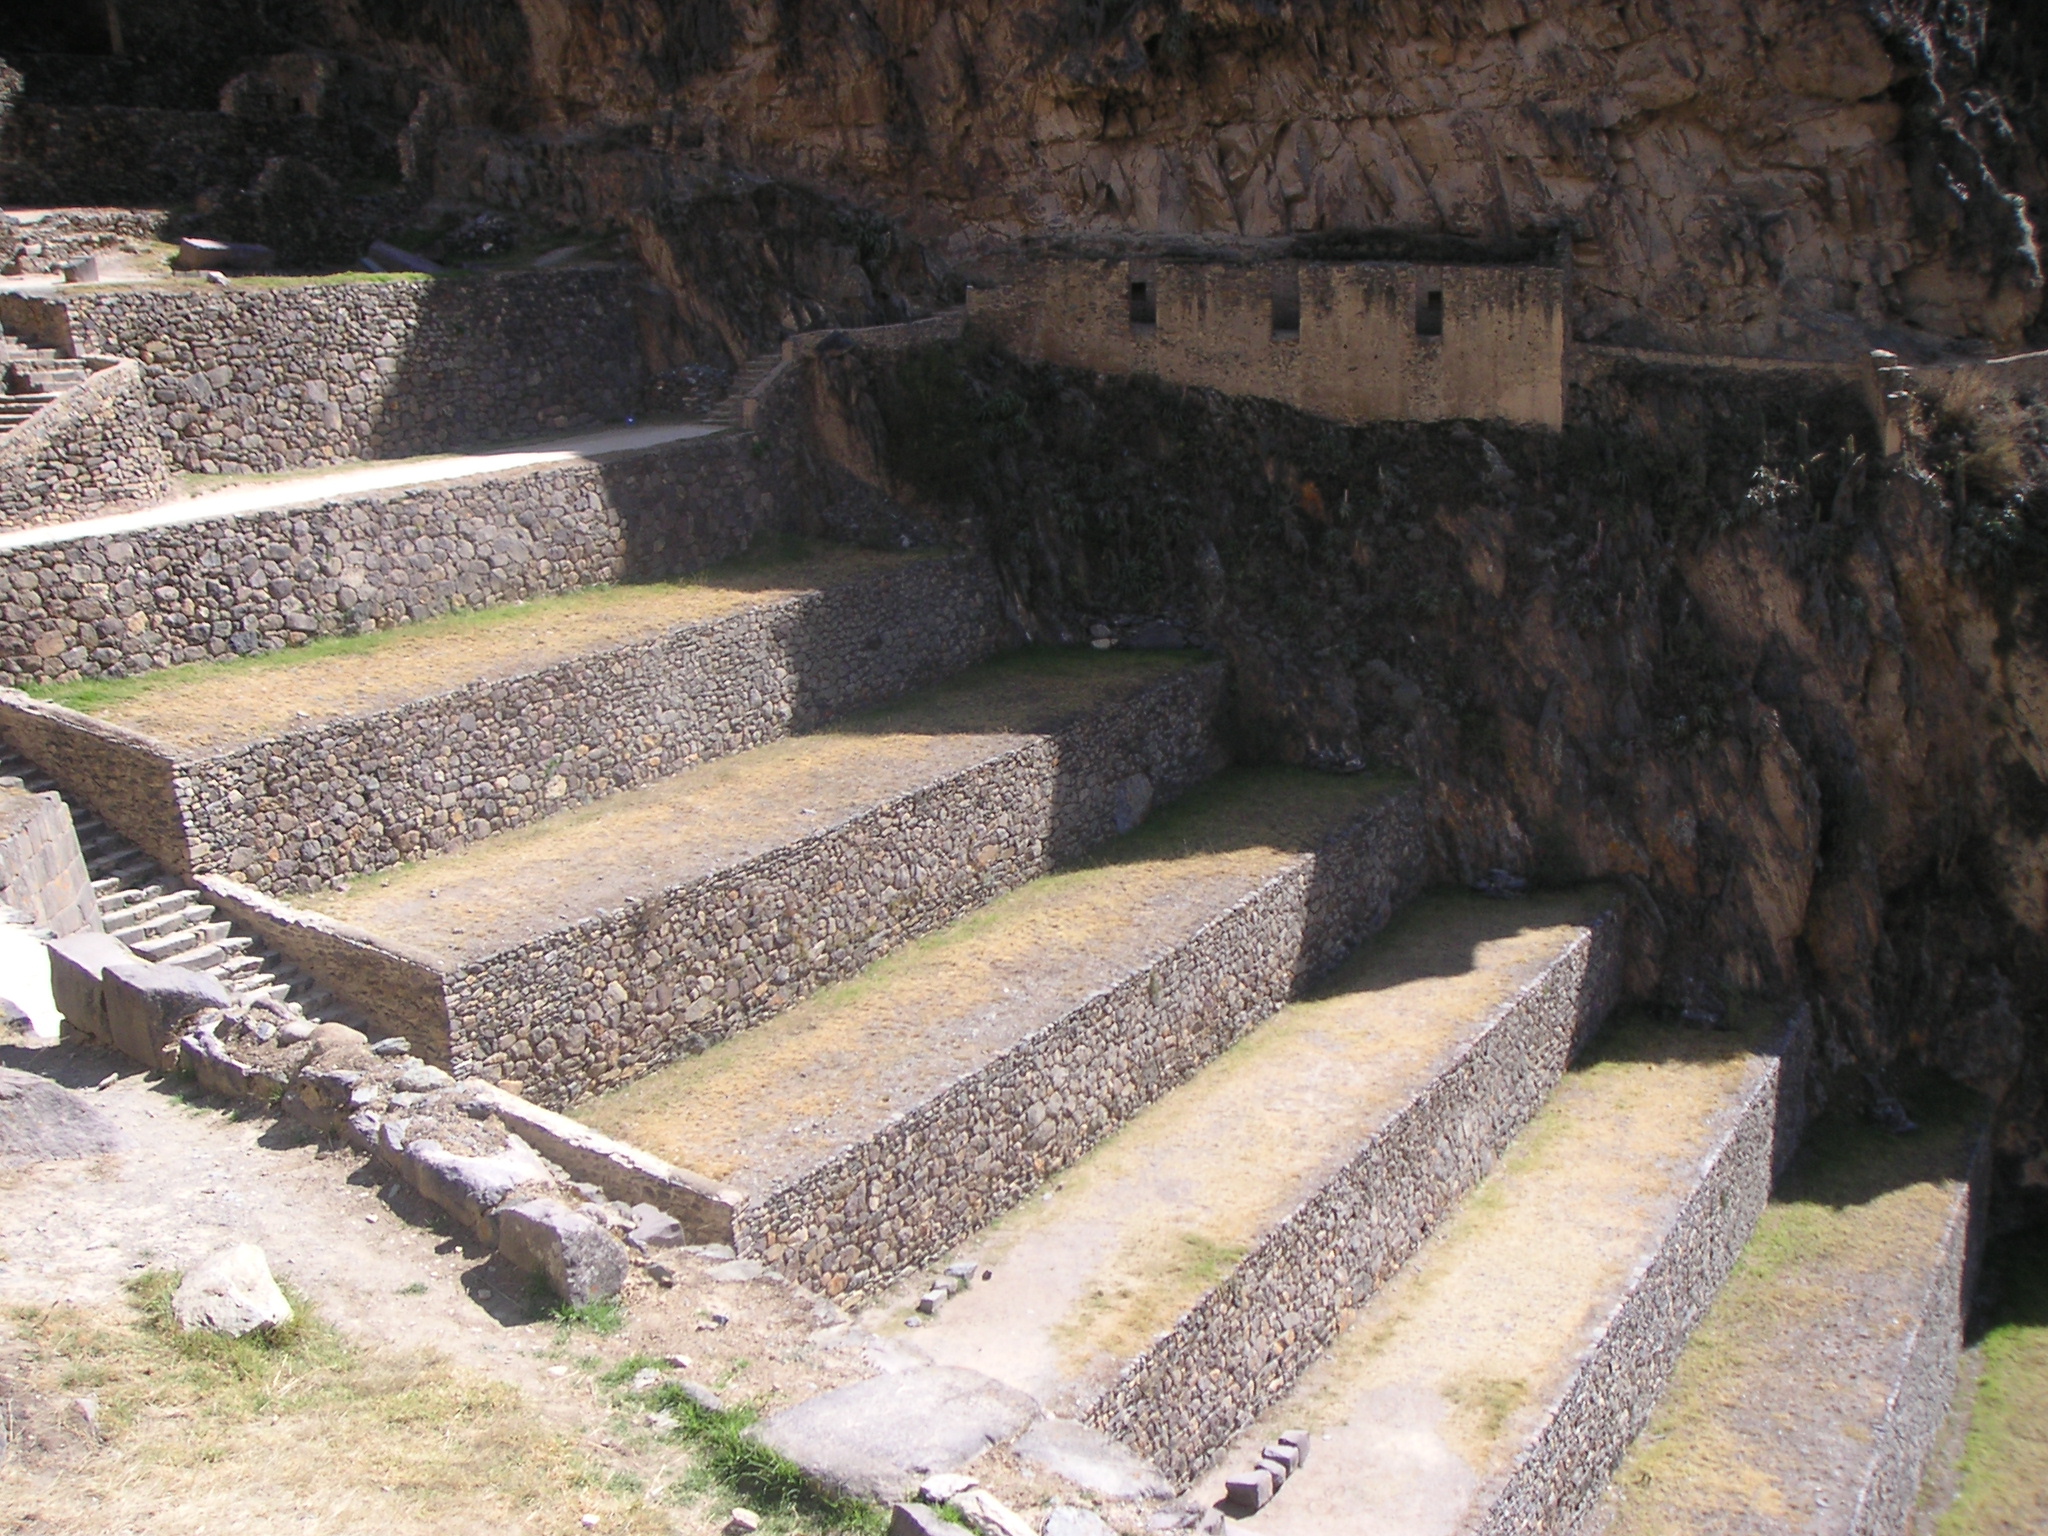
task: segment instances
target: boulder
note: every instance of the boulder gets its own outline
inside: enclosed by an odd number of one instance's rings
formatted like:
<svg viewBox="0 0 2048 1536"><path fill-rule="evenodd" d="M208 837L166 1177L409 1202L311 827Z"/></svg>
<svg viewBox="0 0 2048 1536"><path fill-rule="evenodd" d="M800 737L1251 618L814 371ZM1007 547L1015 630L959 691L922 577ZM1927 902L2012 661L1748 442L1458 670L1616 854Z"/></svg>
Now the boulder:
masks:
<svg viewBox="0 0 2048 1536"><path fill-rule="evenodd" d="M814 1479L835 1492L885 1503L908 1495L927 1475L959 1469L992 1445L1008 1442L1040 1415L1031 1397L983 1374L958 1367L928 1366L880 1376L820 1394L777 1413L748 1432L792 1461Z"/></svg>
<svg viewBox="0 0 2048 1536"><path fill-rule="evenodd" d="M109 1042L104 1006L103 977L108 966L136 964L137 957L123 942L105 933L82 932L58 938L48 944L53 1000L64 1021L78 1033L102 1043Z"/></svg>
<svg viewBox="0 0 2048 1536"><path fill-rule="evenodd" d="M210 974L178 966L131 959L128 963L106 967L102 987L108 1042L125 1055L152 1069L171 1070L176 1064L178 1041L185 1021L205 1008L228 1009L234 1002L224 985Z"/></svg>
<svg viewBox="0 0 2048 1536"><path fill-rule="evenodd" d="M915 1503L897 1503L892 1510L888 1536L958 1536L962 1529L935 1509Z"/></svg>
<svg viewBox="0 0 2048 1536"><path fill-rule="evenodd" d="M261 1248L244 1242L215 1253L185 1275L172 1298L173 1316L184 1331L202 1329L238 1338L256 1330L280 1327L292 1320L293 1310L275 1282Z"/></svg>
<svg viewBox="0 0 2048 1536"><path fill-rule="evenodd" d="M40 1161L77 1159L116 1150L124 1140L115 1125L85 1097L37 1075L0 1067L0 1167L17 1167Z"/></svg>
<svg viewBox="0 0 2048 1536"><path fill-rule="evenodd" d="M1031 1525L987 1490L978 1487L963 1492L950 1501L968 1527L979 1536L1039 1536Z"/></svg>
<svg viewBox="0 0 2048 1536"><path fill-rule="evenodd" d="M498 1240L498 1208L524 1185L553 1182L548 1168L523 1141L511 1136L501 1151L480 1155L467 1155L450 1151L432 1137L404 1142L398 1157L405 1180L421 1195L459 1221L484 1243ZM393 1130L392 1122L386 1121L386 1131Z"/></svg>
<svg viewBox="0 0 2048 1536"><path fill-rule="evenodd" d="M616 1297L625 1283L628 1262L623 1248L602 1225L553 1200L537 1199L506 1207L498 1213L498 1251L514 1268L543 1276L559 1297L574 1307Z"/></svg>
<svg viewBox="0 0 2048 1536"><path fill-rule="evenodd" d="M264 245L240 242L227 242L195 237L183 237L177 243L178 249L172 263L173 269L181 271L259 272L268 268L275 259L275 251Z"/></svg>

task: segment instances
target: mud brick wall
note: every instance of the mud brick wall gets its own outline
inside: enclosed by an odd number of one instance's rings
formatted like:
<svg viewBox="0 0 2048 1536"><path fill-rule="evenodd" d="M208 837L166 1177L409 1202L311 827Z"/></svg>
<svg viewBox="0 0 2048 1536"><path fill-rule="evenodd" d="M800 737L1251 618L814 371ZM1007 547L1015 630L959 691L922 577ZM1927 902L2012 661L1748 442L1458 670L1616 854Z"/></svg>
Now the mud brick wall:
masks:
<svg viewBox="0 0 2048 1536"><path fill-rule="evenodd" d="M179 469L209 473L268 472L341 461L447 451L625 418L636 406L642 377L632 274L622 267L436 278L407 277L214 285L95 286L43 302L64 307L72 347L141 361L153 424L167 456Z"/></svg>
<svg viewBox="0 0 2048 1536"><path fill-rule="evenodd" d="M1421 794L1411 789L1372 808L1161 959L1024 1041L866 1141L740 1210L735 1243L796 1279L838 1297L873 1291L996 1218L1286 1003L1300 984L1378 928L1421 887L1427 860Z"/></svg>
<svg viewBox="0 0 2048 1536"><path fill-rule="evenodd" d="M10 782L0 786L0 903L32 916L38 925L52 930L59 936L103 929L96 899L67 805L57 794L32 794Z"/></svg>
<svg viewBox="0 0 2048 1536"><path fill-rule="evenodd" d="M1440 1213L1480 1181L1504 1147L1544 1102L1574 1053L1618 998L1621 961L1619 913L1610 913L1504 1007L1458 1061L1360 1150L1350 1166L1260 1240L1235 1269L1126 1369L1085 1414L1089 1422L1152 1460L1180 1485L1192 1480L1212 1455L1282 1397L1335 1334L1343 1314L1355 1308L1408 1259ZM1763 1188L1769 1184L1767 1120Z"/></svg>
<svg viewBox="0 0 2048 1536"><path fill-rule="evenodd" d="M48 524L164 501L171 493L170 469L149 414L141 366L131 360L88 358L97 368L91 377L42 408L0 439L0 530Z"/></svg>

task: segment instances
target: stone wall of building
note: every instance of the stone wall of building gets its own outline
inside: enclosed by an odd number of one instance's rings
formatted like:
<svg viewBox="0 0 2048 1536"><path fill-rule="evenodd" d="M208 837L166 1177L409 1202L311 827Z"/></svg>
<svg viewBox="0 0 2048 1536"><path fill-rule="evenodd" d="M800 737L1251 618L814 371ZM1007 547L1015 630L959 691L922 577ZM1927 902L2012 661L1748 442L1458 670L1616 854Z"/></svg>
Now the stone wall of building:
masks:
<svg viewBox="0 0 2048 1536"><path fill-rule="evenodd" d="M1151 1460L1178 1485L1191 1480L1220 1448L1281 1399L1336 1333L1341 1320L1407 1261L1441 1213L1479 1182L1515 1134L1544 1103L1573 1055L1617 1000L1621 977L1620 914L1611 911L1501 1009L1453 1065L1359 1149L1349 1166L1259 1240L1234 1269L1125 1369L1087 1411L1087 1421Z"/></svg>
<svg viewBox="0 0 2048 1536"><path fill-rule="evenodd" d="M12 779L0 783L0 904L30 915L38 925L61 935L103 931L98 903L67 806L59 794L31 794Z"/></svg>
<svg viewBox="0 0 2048 1536"><path fill-rule="evenodd" d="M188 757L76 712L0 689L0 730L46 767L62 786L175 873L229 873L265 891L306 890L452 848L937 681L991 655L1005 637L993 574L979 557L933 555L879 568L843 582L511 676L483 680L365 716L326 721L225 752ZM115 758L148 762L148 772L124 772Z"/></svg>
<svg viewBox="0 0 2048 1536"><path fill-rule="evenodd" d="M1349 424L1380 420L1495 419L1553 427L1562 425L1565 316L1562 272L1551 266L1430 265L1383 262L1125 260L1045 256L1018 269L1002 287L971 289L968 326L1027 358L1104 372L1153 374L1168 382L1272 399Z"/></svg>
<svg viewBox="0 0 2048 1536"><path fill-rule="evenodd" d="M844 1298L874 1291L994 1220L1288 1001L1304 979L1327 968L1385 921L1421 887L1427 864L1421 795L1413 789L1380 802L1170 952L895 1120L882 1132L741 1207L735 1244L798 1281Z"/></svg>
<svg viewBox="0 0 2048 1536"><path fill-rule="evenodd" d="M151 417L141 366L130 359L87 357L96 370L84 382L62 394L0 438L0 530L64 522L89 515L160 502L171 494L170 470Z"/></svg>
<svg viewBox="0 0 2048 1536"><path fill-rule="evenodd" d="M1222 668L1208 662L1187 667L1051 733L993 746L987 757L801 840L495 953L444 968L407 961L393 949L366 965L362 935L332 936L327 922L313 945L282 923L266 937L347 1003L460 1073L513 1084L538 1103L559 1104L619 1084L734 1033L1051 868L1053 863L1115 834L1121 793L1142 774L1156 804L1172 799L1222 766ZM399 985L385 972L410 965L419 974ZM402 1020L390 1008L397 993L409 1000Z"/></svg>
<svg viewBox="0 0 2048 1536"><path fill-rule="evenodd" d="M268 472L341 461L447 451L622 419L635 410L642 382L632 273L622 267L434 278L408 276L86 288L44 301L67 310L69 342L78 350L134 358L143 363L152 415L167 455L183 470L210 473Z"/></svg>

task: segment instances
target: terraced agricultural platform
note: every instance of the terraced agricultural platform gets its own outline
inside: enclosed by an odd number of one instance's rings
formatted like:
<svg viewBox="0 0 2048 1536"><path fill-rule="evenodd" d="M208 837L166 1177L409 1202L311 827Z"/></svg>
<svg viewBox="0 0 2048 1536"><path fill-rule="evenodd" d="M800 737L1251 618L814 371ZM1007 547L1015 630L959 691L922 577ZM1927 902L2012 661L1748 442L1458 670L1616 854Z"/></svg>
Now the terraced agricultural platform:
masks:
<svg viewBox="0 0 2048 1536"><path fill-rule="evenodd" d="M1021 653L971 670L938 688L808 735L785 738L312 900L320 916L283 908L232 882L208 879L204 889L374 1020L450 1066L520 1083L530 1096L558 1101L620 1082L750 1024L1094 845L1215 772L1225 757L1216 733L1221 665L1188 654Z"/></svg>
<svg viewBox="0 0 2048 1536"><path fill-rule="evenodd" d="M197 664L126 680L59 688L56 703L0 692L0 731L70 793L175 873L227 873L267 891L307 890L455 847L931 684L993 653L1000 634L992 581L977 559L825 549L803 558L726 567L682 582L592 590L233 662Z"/></svg>
<svg viewBox="0 0 2048 1536"><path fill-rule="evenodd" d="M1582 1530L1585 1536L1763 1536L1789 1529L1834 1536L1904 1532L1911 1521L1924 1467L1954 1389L1974 1266L1984 1234L1986 1108L1973 1094L1929 1083L1911 1097L1920 1129L1904 1137L1840 1114L1813 1125L1731 1276L1681 1355L1668 1392Z"/></svg>
<svg viewBox="0 0 2048 1536"><path fill-rule="evenodd" d="M1767 1199L1774 1164L1796 1124L1804 1015L1789 1025L1719 1033L1637 1020L1614 1029L1564 1081L1491 1175L1391 1282L1361 1308L1320 1361L1223 1455L1198 1492L1213 1497L1286 1428L1307 1427L1315 1452L1242 1530L1327 1536L1570 1532L1654 1404L1688 1332L1733 1264Z"/></svg>
<svg viewBox="0 0 2048 1536"><path fill-rule="evenodd" d="M757 1028L583 1107L589 1123L745 1194L732 1234L740 1248L835 1296L871 1290L993 1218L1286 1001L1301 979L1326 968L1413 894L1424 871L1420 798L1406 782L1264 770L1230 772L1072 871L1043 877Z"/></svg>
<svg viewBox="0 0 2048 1536"><path fill-rule="evenodd" d="M1062 1418L1082 1418L1185 1483L1252 1418L1284 1394L1353 1308L1404 1262L1453 1201L1480 1178L1542 1100L1613 1000L1619 956L1613 896L1588 890L1508 903L1449 893L1417 901L1304 1001L1289 1005L1097 1147L1043 1194L959 1247L994 1276L954 1299L915 1341L937 1364L975 1369L1026 1392ZM900 1287L864 1313L872 1326L900 1329L916 1292Z"/></svg>

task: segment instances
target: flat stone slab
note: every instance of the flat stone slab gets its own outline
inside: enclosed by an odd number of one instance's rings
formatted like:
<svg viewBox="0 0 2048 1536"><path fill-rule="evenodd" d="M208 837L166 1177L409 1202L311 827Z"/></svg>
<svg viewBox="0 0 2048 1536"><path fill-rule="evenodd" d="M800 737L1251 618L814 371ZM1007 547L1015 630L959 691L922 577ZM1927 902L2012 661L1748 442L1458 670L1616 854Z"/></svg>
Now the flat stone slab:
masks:
<svg viewBox="0 0 2048 1536"><path fill-rule="evenodd" d="M1013 1448L1018 1458L1103 1497L1120 1500L1169 1498L1173 1491L1165 1477L1147 1462L1091 1426L1074 1420L1048 1418L1039 1420L1016 1441Z"/></svg>
<svg viewBox="0 0 2048 1536"><path fill-rule="evenodd" d="M822 1394L774 1414L750 1432L764 1444L787 1457L824 1486L842 1493L885 1503L910 1496L925 1476L959 1470L990 1446L1010 1442L1038 1417L1038 1406L1030 1397L976 1372L949 1367L924 1367L876 1377Z"/></svg>
<svg viewBox="0 0 2048 1536"><path fill-rule="evenodd" d="M19 1167L36 1162L85 1158L117 1150L125 1143L120 1131L84 1095L33 1074L0 1067L0 1167Z"/></svg>
<svg viewBox="0 0 2048 1536"><path fill-rule="evenodd" d="M1439 1536L1484 1530L1570 1532L1660 1393L1691 1325L1705 1309L1764 1204L1769 1186L1784 1031L1763 1025L1725 1034L1636 1021L1612 1029L1509 1148L1498 1169L1449 1217L1409 1264L1369 1300L1291 1394L1230 1445L1196 1489L1202 1499L1223 1498L1225 1478L1251 1466L1287 1426L1310 1429L1315 1453L1241 1529L1284 1536Z"/></svg>
<svg viewBox="0 0 2048 1536"><path fill-rule="evenodd" d="M1925 1463L1952 1396L1968 1301L1966 1284L1984 1179L1983 1106L1972 1094L1932 1085L1910 1098L1919 1131L1898 1137L1870 1123L1832 1116L1811 1128L1734 1272L1680 1358L1669 1390L1614 1479L1584 1536L1645 1536L1674 1530L1708 1536L1772 1536L1788 1530L1838 1536L1854 1531L1902 1531L1911 1516Z"/></svg>

